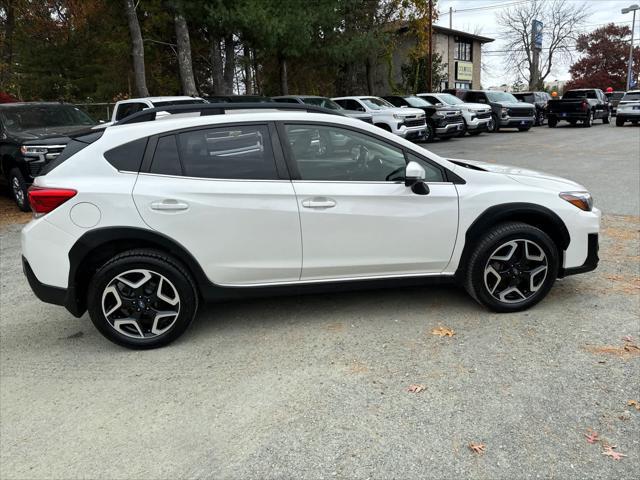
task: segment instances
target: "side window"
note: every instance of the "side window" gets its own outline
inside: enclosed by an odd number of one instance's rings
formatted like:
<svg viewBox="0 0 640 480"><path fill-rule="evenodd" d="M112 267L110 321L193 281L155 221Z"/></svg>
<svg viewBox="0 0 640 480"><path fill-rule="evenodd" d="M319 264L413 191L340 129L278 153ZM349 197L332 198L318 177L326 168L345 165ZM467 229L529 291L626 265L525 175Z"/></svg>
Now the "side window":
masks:
<svg viewBox="0 0 640 480"><path fill-rule="evenodd" d="M182 173L175 135L170 135L159 138L156 147L150 169L151 173L170 175L181 175Z"/></svg>
<svg viewBox="0 0 640 480"><path fill-rule="evenodd" d="M348 110L361 111L365 111L364 107L357 101L352 99L350 99L346 101L347 107Z"/></svg>
<svg viewBox="0 0 640 480"><path fill-rule="evenodd" d="M126 117L143 110L148 107L142 103L126 103L120 105L117 112L116 116L116 120L120 120Z"/></svg>
<svg viewBox="0 0 640 480"><path fill-rule="evenodd" d="M433 96L423 96L424 99L435 105L441 105L442 103L439 99Z"/></svg>
<svg viewBox="0 0 640 480"><path fill-rule="evenodd" d="M342 108L349 109L347 106L348 104L347 100L341 99L337 100L334 100L337 104L341 106Z"/></svg>
<svg viewBox="0 0 640 480"><path fill-rule="evenodd" d="M445 182L446 180L444 176L443 171L430 163L408 152L407 157L408 161L414 161L420 164L425 170L425 182Z"/></svg>
<svg viewBox="0 0 640 480"><path fill-rule="evenodd" d="M147 138L142 138L119 146L107 151L104 155L108 162L115 168L122 171L138 172L140 168L147 143Z"/></svg>
<svg viewBox="0 0 640 480"><path fill-rule="evenodd" d="M185 176L205 178L232 179L278 179L268 127L264 125L234 125L222 127L185 132L178 135L180 156Z"/></svg>
<svg viewBox="0 0 640 480"><path fill-rule="evenodd" d="M296 163L302 180L323 181L340 181L391 182L403 180L406 164L404 156L401 150L373 137L354 131L337 127L306 125L286 125L286 135L293 158Z"/></svg>

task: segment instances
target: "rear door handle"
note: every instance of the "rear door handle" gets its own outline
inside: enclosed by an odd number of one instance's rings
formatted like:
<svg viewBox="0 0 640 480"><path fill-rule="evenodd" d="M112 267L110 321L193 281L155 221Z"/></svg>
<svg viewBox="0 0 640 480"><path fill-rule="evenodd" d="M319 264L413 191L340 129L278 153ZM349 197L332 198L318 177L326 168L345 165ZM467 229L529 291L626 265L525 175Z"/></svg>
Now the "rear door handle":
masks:
<svg viewBox="0 0 640 480"><path fill-rule="evenodd" d="M161 201L151 202L151 209L159 211L180 211L188 209L189 205L186 203L171 199L167 199Z"/></svg>
<svg viewBox="0 0 640 480"><path fill-rule="evenodd" d="M315 198L306 199L302 201L303 207L308 208L322 209L336 207L336 201L332 199L324 197L313 197Z"/></svg>

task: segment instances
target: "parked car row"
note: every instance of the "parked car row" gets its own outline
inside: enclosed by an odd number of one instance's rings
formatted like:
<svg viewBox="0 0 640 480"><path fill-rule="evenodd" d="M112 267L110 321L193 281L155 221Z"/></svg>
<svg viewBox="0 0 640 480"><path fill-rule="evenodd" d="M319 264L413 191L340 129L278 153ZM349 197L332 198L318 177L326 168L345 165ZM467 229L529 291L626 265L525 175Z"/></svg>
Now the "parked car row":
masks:
<svg viewBox="0 0 640 480"><path fill-rule="evenodd" d="M174 96L138 98L119 101L115 105L109 122L98 124L79 108L69 104L49 102L12 103L0 105L0 177L9 187L10 193L21 210L30 211L27 188L49 163L72 154L74 149L79 148L77 142L62 154L71 136L88 129L99 130L145 110L177 106L199 105L209 103L237 103L256 104L268 102L298 104L322 107L371 124L406 139L427 142L456 136L477 135L484 131L492 132L509 127L527 132L533 125L543 125L546 120L552 129L561 121L590 127L597 118L608 124L613 110L606 95L600 89L580 89L567 91L562 99L551 99L545 92L525 92L514 94L496 91L468 90L409 95L325 97L309 95L291 95L272 98L254 95L238 95L199 97ZM640 91L629 91L618 102L616 125L623 126L625 122L637 124L640 119Z"/></svg>

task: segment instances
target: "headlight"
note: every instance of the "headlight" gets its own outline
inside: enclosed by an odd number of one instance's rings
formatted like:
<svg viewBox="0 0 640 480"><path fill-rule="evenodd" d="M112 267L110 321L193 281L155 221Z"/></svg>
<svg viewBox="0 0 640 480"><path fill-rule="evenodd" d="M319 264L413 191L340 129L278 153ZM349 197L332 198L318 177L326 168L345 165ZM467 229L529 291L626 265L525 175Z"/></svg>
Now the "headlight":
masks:
<svg viewBox="0 0 640 480"><path fill-rule="evenodd" d="M572 204L578 208L584 211L591 211L593 207L593 200L591 195L587 192L563 192L559 194L560 198Z"/></svg>
<svg viewBox="0 0 640 480"><path fill-rule="evenodd" d="M24 145L20 147L20 151L23 155L30 156L38 156L46 154L48 150L47 149L46 147L38 146L30 146Z"/></svg>
<svg viewBox="0 0 640 480"><path fill-rule="evenodd" d="M403 116L399 114L394 113L393 116L394 119L403 119Z"/></svg>
<svg viewBox="0 0 640 480"><path fill-rule="evenodd" d="M503 107L502 109L501 107L501 112L503 116L507 115L508 113L508 108Z"/></svg>

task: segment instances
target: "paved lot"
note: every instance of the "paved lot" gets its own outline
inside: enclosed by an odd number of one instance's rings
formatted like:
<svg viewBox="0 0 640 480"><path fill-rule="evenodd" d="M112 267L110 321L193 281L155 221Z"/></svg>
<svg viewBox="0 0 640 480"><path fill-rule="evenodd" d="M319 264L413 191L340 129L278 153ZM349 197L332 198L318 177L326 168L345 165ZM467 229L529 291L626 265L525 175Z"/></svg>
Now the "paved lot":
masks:
<svg viewBox="0 0 640 480"><path fill-rule="evenodd" d="M60 308L38 302L29 290L19 265L19 229L13 217L0 226L1 317L0 326L0 477L4 479L41 478L452 478L594 478L631 479L640 476L640 412L626 403L640 399L640 357L636 348L640 334L640 239L639 196L640 128L596 125L593 129L543 127L524 133L502 133L435 143L427 147L444 155L527 166L574 178L589 187L605 214L600 268L594 273L561 280L544 302L528 312L509 315L488 314L457 288L420 288L258 300L207 306L184 338L168 348L146 352L127 351L110 344L95 331L86 316L77 320ZM606 442L627 456L618 461L602 454ZM455 330L454 337L439 337L430 332L439 325ZM484 455L473 454L467 446L472 442L487 445ZM602 441L590 445L585 435L592 428ZM424 392L413 394L405 391L410 384L424 384Z"/></svg>

